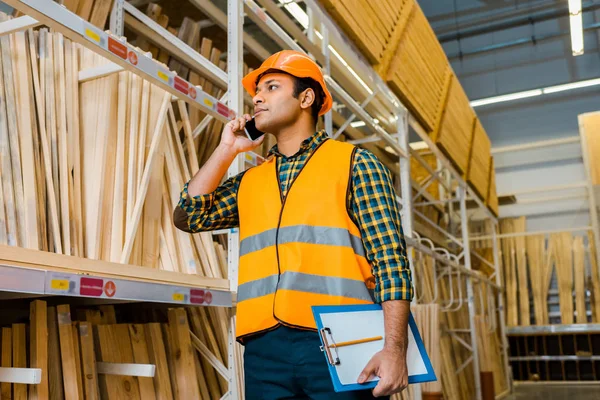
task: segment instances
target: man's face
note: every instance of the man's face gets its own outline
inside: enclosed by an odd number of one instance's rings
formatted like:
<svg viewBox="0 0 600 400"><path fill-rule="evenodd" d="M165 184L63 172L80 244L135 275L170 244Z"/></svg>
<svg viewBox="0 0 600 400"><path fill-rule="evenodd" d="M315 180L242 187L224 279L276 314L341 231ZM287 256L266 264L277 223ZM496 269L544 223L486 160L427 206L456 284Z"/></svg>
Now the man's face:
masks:
<svg viewBox="0 0 600 400"><path fill-rule="evenodd" d="M253 99L256 126L260 131L276 134L283 128L293 124L299 116L301 111L300 100L293 96L294 90L294 78L289 75L282 73L268 73L261 77L258 83L256 94Z"/></svg>

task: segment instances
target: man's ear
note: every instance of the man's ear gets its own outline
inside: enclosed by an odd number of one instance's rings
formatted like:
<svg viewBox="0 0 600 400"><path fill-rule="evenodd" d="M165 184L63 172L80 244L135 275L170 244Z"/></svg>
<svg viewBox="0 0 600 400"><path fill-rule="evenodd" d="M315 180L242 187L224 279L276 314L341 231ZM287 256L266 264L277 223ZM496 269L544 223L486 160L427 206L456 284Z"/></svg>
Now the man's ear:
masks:
<svg viewBox="0 0 600 400"><path fill-rule="evenodd" d="M307 89L301 94L300 99L300 104L302 108L307 109L311 107L315 100L315 94L313 90L313 89L308 88L310 89Z"/></svg>

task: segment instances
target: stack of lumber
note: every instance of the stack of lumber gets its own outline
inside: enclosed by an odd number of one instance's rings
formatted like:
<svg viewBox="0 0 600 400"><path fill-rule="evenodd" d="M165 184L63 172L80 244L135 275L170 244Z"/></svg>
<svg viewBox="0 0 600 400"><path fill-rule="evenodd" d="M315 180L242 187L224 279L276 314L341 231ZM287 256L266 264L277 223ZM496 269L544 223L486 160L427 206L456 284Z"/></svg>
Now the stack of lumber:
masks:
<svg viewBox="0 0 600 400"><path fill-rule="evenodd" d="M587 147L587 158L589 162L590 178L594 185L600 185L600 162L597 156L600 151L600 111L587 113L578 116L580 133Z"/></svg>
<svg viewBox="0 0 600 400"><path fill-rule="evenodd" d="M438 350L425 344L428 353L440 354L440 367L434 367L437 376L441 381L441 391L445 399L458 400L473 398L474 388L473 372L472 368L468 367L457 373L458 368L472 355L449 331L455 329L469 329L468 307L466 302L456 311L444 311L443 307L457 307L458 285L462 285L463 297L467 291L464 276L459 281L455 275L452 279L452 289L447 275L435 282L433 272L435 267L439 276L446 267L427 255L417 252L413 260L415 266L420 272L419 279L416 281L419 307L439 307L438 319L439 323L439 339L433 338L433 342L439 341ZM487 337L490 344L489 353L492 357L496 394L500 394L507 389L500 347L501 340L499 328ZM484 308L478 311L483 315L489 315L486 298L488 291L475 290L475 304L484 304ZM422 329L426 323L416 322L425 338L427 338ZM468 336L461 333L455 333L462 340L468 340ZM451 290L454 294L454 303L450 304ZM480 302L480 296L484 296L484 301ZM486 325L486 331L490 326Z"/></svg>
<svg viewBox="0 0 600 400"><path fill-rule="evenodd" d="M477 176L483 176L487 184L487 173L489 166L486 166L484 171L478 171L479 165L474 165L470 171L471 153L476 161L487 155L489 162L489 148L486 154L474 154L485 147L486 135L482 128L479 129L479 143L477 148L473 143L474 125L478 122L461 85L456 76L452 75L449 85L446 101L443 107L441 120L432 134L432 139L452 162L459 173L465 175L471 174ZM487 142L489 147L489 138Z"/></svg>
<svg viewBox="0 0 600 400"><path fill-rule="evenodd" d="M402 31L400 38L392 59L387 70L379 69L379 74L422 125L427 132L434 132L439 125L452 74L449 63L441 46L420 7L413 1L412 7L407 8L408 14L406 21L400 27Z"/></svg>
<svg viewBox="0 0 600 400"><path fill-rule="evenodd" d="M210 328L214 321L209 308L158 308L121 306L75 307L64 304L49 306L45 301L35 300L30 303L30 315L28 319L17 318L17 323L2 326L2 342L1 367L41 368L41 384L33 385L2 383L2 399L122 399L219 399L228 389L228 384L205 355L209 350L214 356L213 362L227 368L228 358L226 332L214 331ZM106 374L98 363L152 364L156 367L154 378Z"/></svg>
<svg viewBox="0 0 600 400"><path fill-rule="evenodd" d="M412 180L422 186L430 182L432 178L430 173L414 156L409 159L411 163L410 168ZM419 150L418 152L421 157L434 172L438 169L437 160L436 156L428 150ZM435 179L427 188L426 190L434 199L439 200L440 198L440 183Z"/></svg>
<svg viewBox="0 0 600 400"><path fill-rule="evenodd" d="M503 265L503 278L506 291L506 322L508 326L545 325L550 324L548 297L551 283L555 275L558 288L560 315L560 324L600 322L600 281L597 266L593 237L591 233L587 236L588 252L585 247L585 236L574 236L568 232L559 232L548 236L540 235L524 235L501 239L501 258ZM504 219L500 221L501 234L514 233L525 233L525 219L523 217L516 219ZM588 299L591 306L592 318L588 321L587 306ZM532 319L529 313L529 309L533 310Z"/></svg>
<svg viewBox="0 0 600 400"><path fill-rule="evenodd" d="M434 371L440 371L441 365L440 342L440 308L438 304L418 304L411 306L411 311L414 317L416 325L419 327L419 331L423 340L424 345L430 358ZM422 385L422 393L442 394L442 384L440 379L433 382L429 382Z"/></svg>
<svg viewBox="0 0 600 400"><path fill-rule="evenodd" d="M491 159L491 143L480 121L476 118L473 132L470 152L471 156L468 165L468 169L466 173L466 180L481 199L487 199L489 194Z"/></svg>
<svg viewBox="0 0 600 400"><path fill-rule="evenodd" d="M372 64L381 63L385 58L388 63L399 40L408 14L414 3L412 0L402 0L398 1L388 0L377 2L356 2L349 0L320 0L327 11L334 19L343 31L355 44Z"/></svg>
<svg viewBox="0 0 600 400"><path fill-rule="evenodd" d="M171 103L171 95L128 71L79 83L78 70L97 68L108 61L57 33L41 30L22 32L0 38L3 55L0 83L6 100L0 108L0 131L2 194L0 198L5 214L0 220L0 243L88 258L146 266L151 268L225 278L224 247L214 242L209 232L191 236L174 228L172 212L184 183L199 169L187 107L181 102Z"/></svg>

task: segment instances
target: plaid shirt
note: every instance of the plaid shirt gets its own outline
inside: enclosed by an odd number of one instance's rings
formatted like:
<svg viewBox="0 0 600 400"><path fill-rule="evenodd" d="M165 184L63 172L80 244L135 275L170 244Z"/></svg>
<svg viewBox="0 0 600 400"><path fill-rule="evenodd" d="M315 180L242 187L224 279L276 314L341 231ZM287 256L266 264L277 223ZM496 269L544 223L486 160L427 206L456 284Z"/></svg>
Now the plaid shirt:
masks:
<svg viewBox="0 0 600 400"><path fill-rule="evenodd" d="M375 279L375 301L378 303L389 300L412 300L413 290L402 226L391 175L385 166L369 151L357 147L352 172L352 186L350 192L348 208L350 216L361 232L363 245ZM187 191L188 182L183 188L178 206L186 213L189 231L194 232L233 228L239 225L237 202L237 193L244 172L226 181L212 193L200 196L190 197ZM300 149L294 156L287 157L279 153L276 145L268 153L276 157L282 193L286 194L290 184L302 168L309 156L328 137L325 131L321 131L302 142Z"/></svg>

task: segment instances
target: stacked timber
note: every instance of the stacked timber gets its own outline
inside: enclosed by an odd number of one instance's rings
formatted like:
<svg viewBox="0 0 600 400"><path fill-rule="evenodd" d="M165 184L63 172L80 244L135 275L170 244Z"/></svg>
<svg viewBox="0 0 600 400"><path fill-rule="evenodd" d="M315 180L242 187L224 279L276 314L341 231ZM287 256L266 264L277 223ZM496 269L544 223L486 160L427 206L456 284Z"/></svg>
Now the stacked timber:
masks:
<svg viewBox="0 0 600 400"><path fill-rule="evenodd" d="M488 199L489 191L491 160L491 143L480 121L477 118L474 125L470 152L471 156L468 165L468 169L466 173L466 180L481 199Z"/></svg>
<svg viewBox="0 0 600 400"><path fill-rule="evenodd" d="M502 234L522 234L500 239L503 279L506 290L506 322L508 326L546 325L558 322L551 320L549 313L549 292L551 284L555 279L557 283L560 314L559 323L564 324L600 322L600 283L593 237L591 233L586 237L574 235L568 232L555 233L548 235L525 235L525 217L515 219L504 219L500 221L500 230ZM592 317L588 319L587 306L590 302ZM533 315L529 315L529 309L533 310Z"/></svg>
<svg viewBox="0 0 600 400"><path fill-rule="evenodd" d="M2 325L1 336L2 351L0 359L2 367L41 368L41 383L33 385L2 383L2 398L25 399L122 399L211 399L220 398L228 391L228 383L214 366L228 367L227 336L223 332L211 330L214 316L210 307L181 308L167 309L127 305L113 306L81 307L64 304L49 306L46 301L35 300L30 303L29 319L15 318L16 323ZM154 377L141 377L109 374L103 369L106 363L149 364L156 366ZM234 355L237 364L241 365L241 348L237 344ZM241 379L242 369L236 372ZM242 387L242 381L238 379L238 387ZM213 359L206 357L211 352Z"/></svg>
<svg viewBox="0 0 600 400"><path fill-rule="evenodd" d="M105 77L79 82L78 71L102 66L108 61L57 33L41 30L16 33L0 39L3 55L2 72L0 80L6 101L0 109L0 146L2 150L2 194L0 201L6 212L0 220L0 243L88 258L146 266L151 268L216 277L226 277L226 269L220 267L218 260L224 258L224 246L214 242L209 232L190 236L173 227L172 212L184 183L199 169L198 152L193 140L190 120L185 103L172 103L170 94L133 74L125 71Z"/></svg>
<svg viewBox="0 0 600 400"><path fill-rule="evenodd" d="M600 151L600 111L587 113L578 116L580 134L583 141L584 141L583 150L587 152L587 158L589 162L589 172L591 181L595 185L600 185L600 162L598 159L597 155Z"/></svg>
<svg viewBox="0 0 600 400"><path fill-rule="evenodd" d="M53 0L62 5L83 19L102 29L106 26L109 16L111 12L114 0ZM17 10L12 14L16 17L23 15L22 13Z"/></svg>

